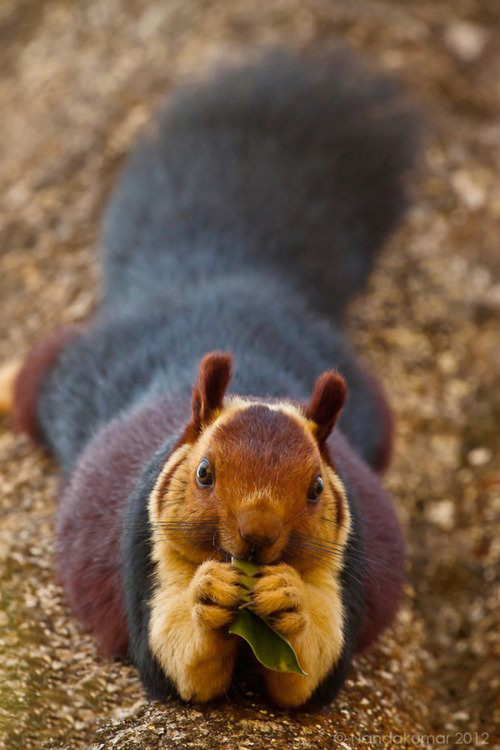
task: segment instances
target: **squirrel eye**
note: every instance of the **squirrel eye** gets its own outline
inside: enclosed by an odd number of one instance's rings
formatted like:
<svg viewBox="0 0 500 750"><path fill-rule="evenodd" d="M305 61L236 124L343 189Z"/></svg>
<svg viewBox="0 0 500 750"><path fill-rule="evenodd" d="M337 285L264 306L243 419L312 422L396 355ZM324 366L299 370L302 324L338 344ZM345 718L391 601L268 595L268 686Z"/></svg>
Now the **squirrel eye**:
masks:
<svg viewBox="0 0 500 750"><path fill-rule="evenodd" d="M207 459L203 459L199 464L196 471L196 480L198 485L203 488L212 487L214 483L214 473L210 463Z"/></svg>
<svg viewBox="0 0 500 750"><path fill-rule="evenodd" d="M320 474L315 479L310 488L307 496L307 500L311 503L316 502L321 494L324 488L324 483Z"/></svg>

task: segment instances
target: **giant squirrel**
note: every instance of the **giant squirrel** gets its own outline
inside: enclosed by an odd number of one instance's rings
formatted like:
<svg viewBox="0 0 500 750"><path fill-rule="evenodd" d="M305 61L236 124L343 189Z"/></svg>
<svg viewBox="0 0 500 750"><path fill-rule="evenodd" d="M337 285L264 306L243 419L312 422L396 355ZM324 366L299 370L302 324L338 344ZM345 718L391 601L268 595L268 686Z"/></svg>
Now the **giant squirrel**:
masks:
<svg viewBox="0 0 500 750"><path fill-rule="evenodd" d="M419 137L414 113L392 80L369 69L345 48L299 55L280 49L261 53L258 60L221 69L172 93L130 158L107 209L104 223L102 300L95 318L84 328L56 332L30 354L15 381L12 406L15 426L49 449L61 464L63 476L56 531L57 568L70 606L107 655L131 657L150 696L162 700L177 694L186 700L207 701L227 692L244 642L226 631L241 601L240 573L229 559L251 557L263 567L252 593L252 607L291 641L308 676L261 669L268 696L281 707L323 704L334 697L344 682L353 654L369 645L394 618L403 586L404 544L394 509L378 478L391 454L391 416L381 389L347 344L342 327L346 304L365 282L379 248L406 209L406 176L413 163Z"/></svg>

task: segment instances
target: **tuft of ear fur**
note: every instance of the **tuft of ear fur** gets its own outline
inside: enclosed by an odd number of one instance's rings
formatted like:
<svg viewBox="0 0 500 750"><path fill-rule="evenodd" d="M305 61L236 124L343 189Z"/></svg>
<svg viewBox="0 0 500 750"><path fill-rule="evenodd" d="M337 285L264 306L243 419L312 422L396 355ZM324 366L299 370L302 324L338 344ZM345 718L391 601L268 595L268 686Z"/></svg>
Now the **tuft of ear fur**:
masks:
<svg viewBox="0 0 500 750"><path fill-rule="evenodd" d="M317 426L316 437L320 447L324 444L334 427L345 401L347 393L347 387L344 379L337 371L329 371L324 373L316 380L310 402L306 410L306 417L314 422Z"/></svg>
<svg viewBox="0 0 500 750"><path fill-rule="evenodd" d="M205 355L201 361L198 372L198 379L193 389L191 430L197 435L212 419L215 413L222 407L224 396L232 375L232 356L228 353L216 351Z"/></svg>

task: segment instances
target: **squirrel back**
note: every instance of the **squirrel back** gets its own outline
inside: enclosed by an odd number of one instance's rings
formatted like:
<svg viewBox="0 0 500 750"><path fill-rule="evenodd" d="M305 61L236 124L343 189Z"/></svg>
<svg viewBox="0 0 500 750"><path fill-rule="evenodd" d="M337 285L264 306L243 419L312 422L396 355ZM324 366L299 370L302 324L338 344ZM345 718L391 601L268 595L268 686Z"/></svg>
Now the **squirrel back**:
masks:
<svg viewBox="0 0 500 750"><path fill-rule="evenodd" d="M93 326L59 357L36 413L45 440L67 469L93 434L114 416L150 396L175 389L181 398L188 397L199 360L211 350L232 350L237 364L233 385L237 393L306 399L315 376L335 364L348 380L349 400L339 423L363 459L378 468L387 460L380 425L388 419L378 389L352 352L338 323L347 302L366 280L380 245L402 214L406 204L406 174L416 155L418 128L414 112L391 79L372 72L344 47L302 56L280 49L270 50L255 62L221 69L201 81L183 86L173 92L134 150L111 197L103 229L103 295L101 308Z"/></svg>

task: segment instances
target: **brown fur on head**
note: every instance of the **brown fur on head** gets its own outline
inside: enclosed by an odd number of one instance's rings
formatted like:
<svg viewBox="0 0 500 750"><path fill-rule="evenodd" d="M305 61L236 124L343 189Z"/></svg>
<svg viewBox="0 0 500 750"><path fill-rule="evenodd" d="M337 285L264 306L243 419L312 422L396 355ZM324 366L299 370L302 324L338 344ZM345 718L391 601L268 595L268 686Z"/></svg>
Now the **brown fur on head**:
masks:
<svg viewBox="0 0 500 750"><path fill-rule="evenodd" d="M164 467L150 500L150 515L158 545L197 565L207 559L251 558L258 563L267 564L285 561L304 571L328 563L334 569L340 569L342 550L349 534L350 516L343 486L333 467L325 444L345 400L346 388L343 378L336 372L324 373L316 382L309 405L304 408L285 402L275 402L224 396L231 374L231 356L216 352L205 356L200 365L198 379L193 390L192 417L180 443Z"/></svg>

